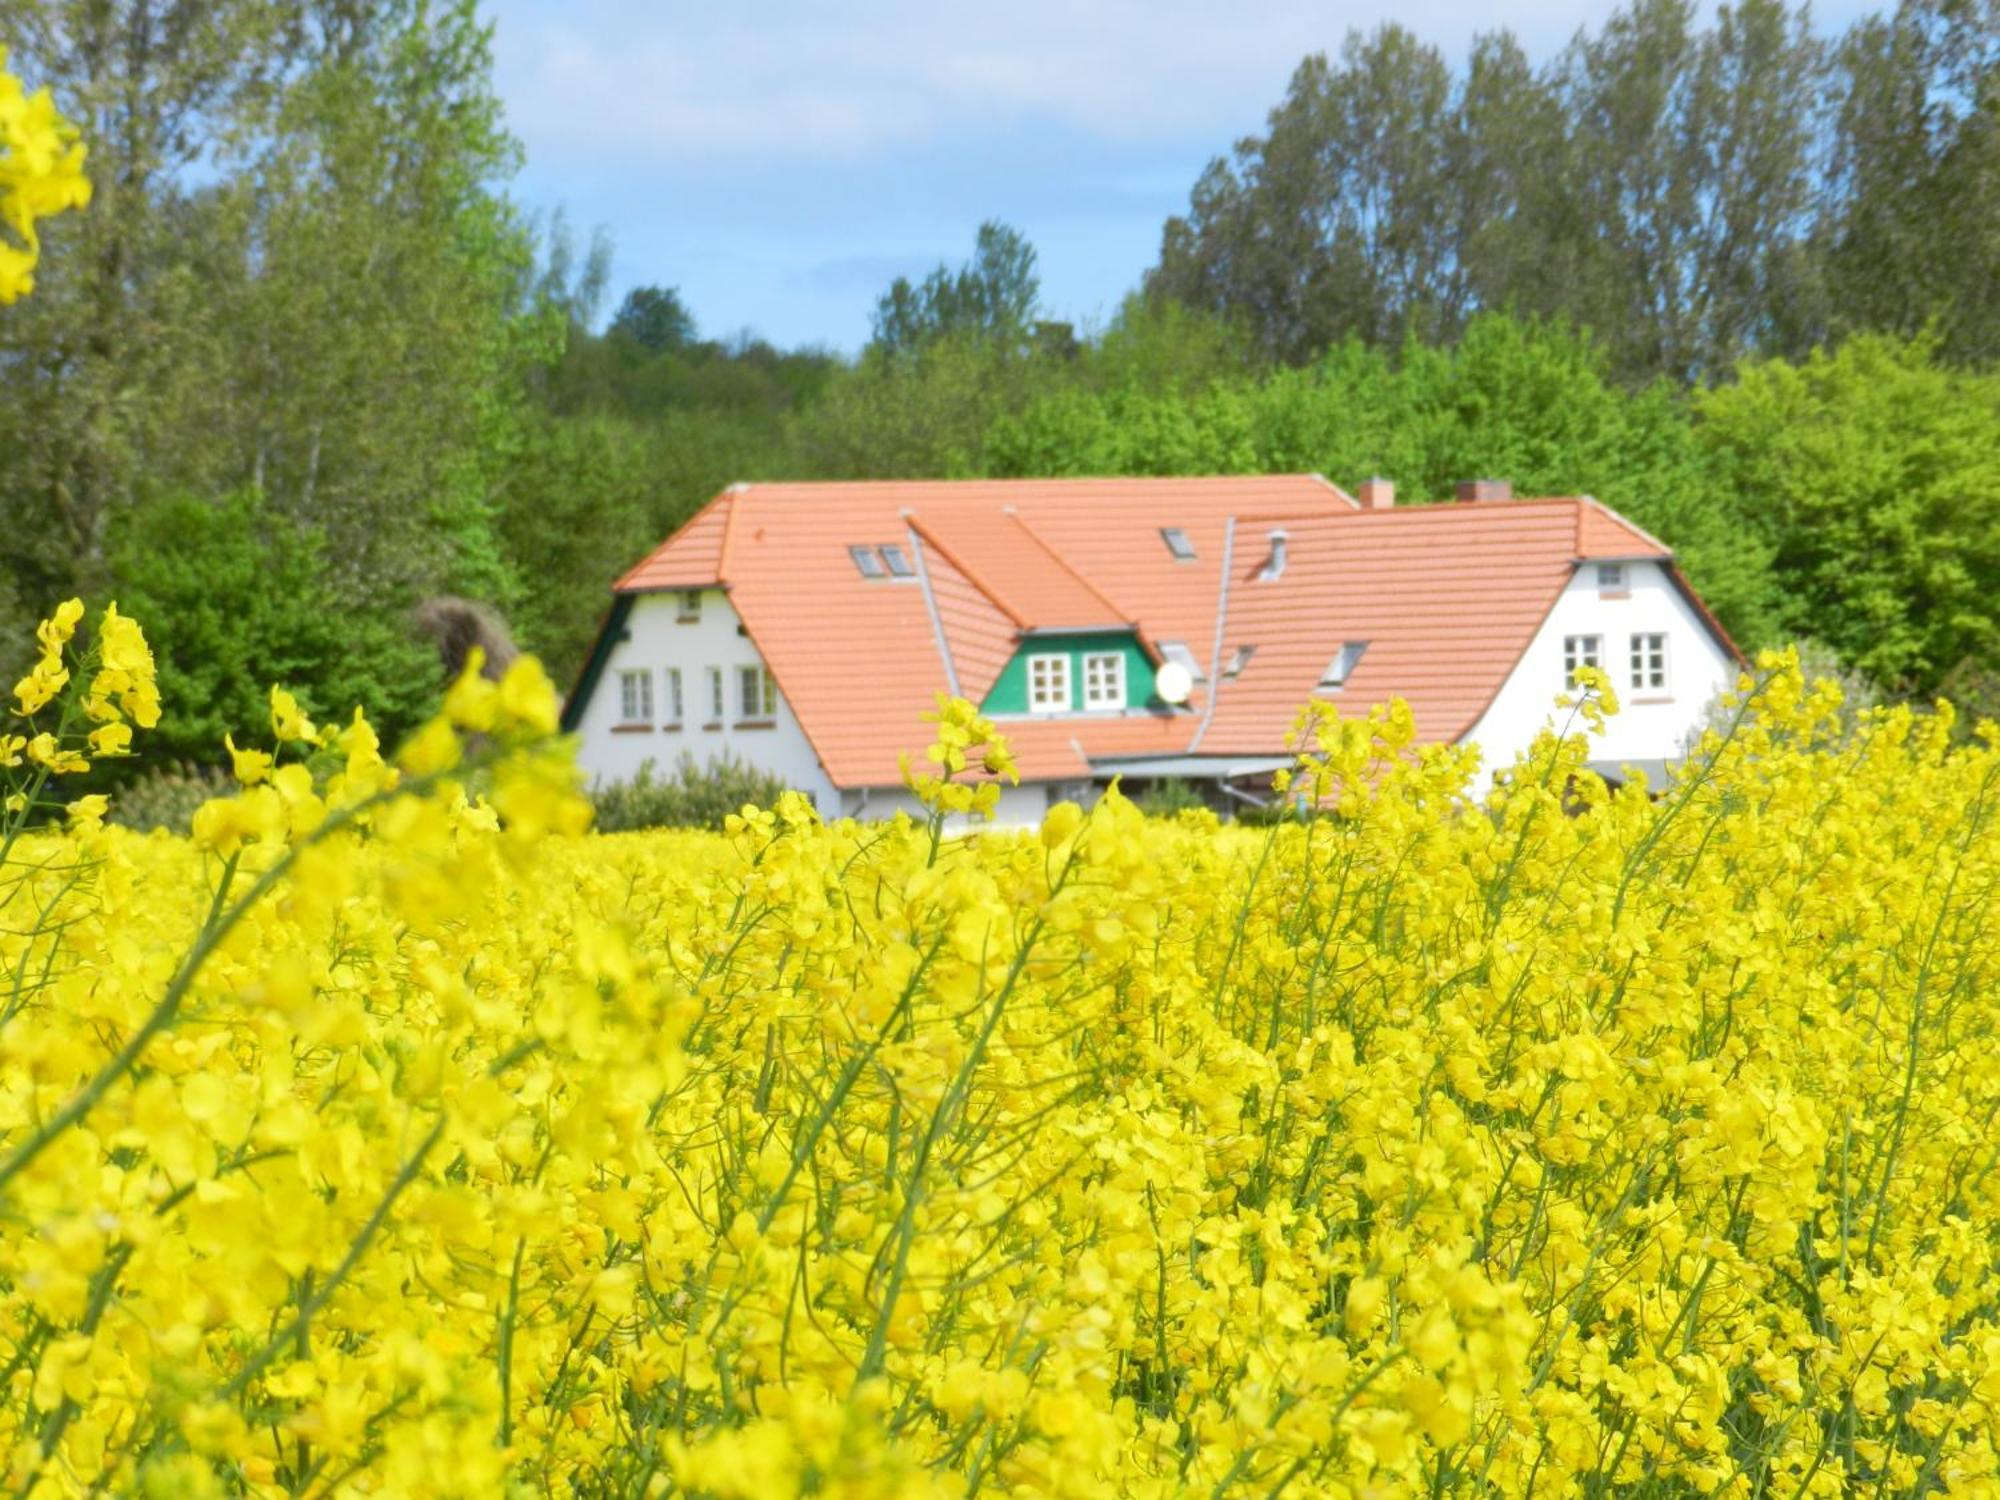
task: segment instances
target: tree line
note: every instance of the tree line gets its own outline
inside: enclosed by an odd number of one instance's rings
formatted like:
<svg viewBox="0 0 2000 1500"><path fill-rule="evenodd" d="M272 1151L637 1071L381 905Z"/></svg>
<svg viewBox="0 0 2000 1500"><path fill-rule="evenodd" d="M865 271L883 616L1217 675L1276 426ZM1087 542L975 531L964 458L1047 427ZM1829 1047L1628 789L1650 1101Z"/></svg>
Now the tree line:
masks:
<svg viewBox="0 0 2000 1500"><path fill-rule="evenodd" d="M518 155L493 92L489 33L470 0L18 0L6 22L17 65L52 87L90 140L97 201L50 232L36 296L0 311L1 638L12 644L55 597L108 593L149 621L168 666L165 756L213 761L223 727L256 721L264 683L285 678L322 714L360 701L392 732L422 710L440 670L412 622L423 599L460 594L493 606L560 677L581 662L613 577L727 482L755 479L1316 470L1346 484L1379 472L1423 500L1474 474L1512 478L1520 492L1593 493L1667 538L1746 646L1808 635L1885 691L2000 707L2000 375L1994 374L1996 19L1954 2L1908 3L1826 39L1776 0L1723 9L1706 25L1677 2L1638 0L1538 69L1504 33L1479 39L1463 69L1393 26L1303 63L1263 133L1209 168L1163 233L1160 260L1105 327L1076 329L1044 307L1033 246L1003 223L981 226L967 261L885 288L858 357L704 333L674 288L642 287L605 309L611 249L508 199Z"/></svg>

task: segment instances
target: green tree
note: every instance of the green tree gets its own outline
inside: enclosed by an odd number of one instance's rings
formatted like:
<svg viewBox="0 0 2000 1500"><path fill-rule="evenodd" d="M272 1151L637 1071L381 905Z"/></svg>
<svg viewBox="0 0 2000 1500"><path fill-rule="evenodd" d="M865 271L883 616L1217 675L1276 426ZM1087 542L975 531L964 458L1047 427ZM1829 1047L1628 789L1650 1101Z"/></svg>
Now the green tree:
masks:
<svg viewBox="0 0 2000 1500"><path fill-rule="evenodd" d="M108 542L122 610L143 621L159 662L163 712L158 729L138 739L135 767L181 760L212 764L223 758L224 733L254 734L268 719L268 688L274 682L289 686L316 715L341 718L360 705L391 741L416 723L441 685L435 656L413 638L406 619L392 612L354 612L346 603L324 535L277 510L253 490L216 502L175 496L117 514Z"/></svg>
<svg viewBox="0 0 2000 1500"><path fill-rule="evenodd" d="M1783 628L1827 643L1849 664L1900 693L1929 693L1954 672L1967 677L2000 661L2000 376L1951 370L1939 362L1935 340L1857 334L1833 353L1816 352L1802 362L1760 361L1744 365L1735 382L1701 392L1698 435L1717 463L1717 480L1751 531L1770 547Z"/></svg>
<svg viewBox="0 0 2000 1500"><path fill-rule="evenodd" d="M656 355L685 348L695 342L697 327L694 317L681 298L677 288L642 286L630 290L614 316L609 331Z"/></svg>
<svg viewBox="0 0 2000 1500"><path fill-rule="evenodd" d="M874 318L875 346L891 352L912 350L943 336L978 336L1004 344L1017 343L1031 333L1040 292L1035 250L1015 229L991 219L979 227L973 258L955 272L941 263L919 285L899 276L877 302Z"/></svg>

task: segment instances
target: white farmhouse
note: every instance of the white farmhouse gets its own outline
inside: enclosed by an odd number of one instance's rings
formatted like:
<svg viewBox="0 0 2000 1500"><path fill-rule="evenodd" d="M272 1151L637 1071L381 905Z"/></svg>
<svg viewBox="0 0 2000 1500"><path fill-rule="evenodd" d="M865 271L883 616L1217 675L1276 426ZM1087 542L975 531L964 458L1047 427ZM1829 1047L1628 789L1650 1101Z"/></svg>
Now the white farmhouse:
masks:
<svg viewBox="0 0 2000 1500"><path fill-rule="evenodd" d="M1503 482L1463 484L1457 504L1397 506L1387 481L1366 481L1353 497L1316 475L1238 478L812 483L733 485L615 584L610 611L563 716L595 781L627 780L649 761L669 771L685 750L701 763L728 753L810 794L824 815L884 816L914 806L900 784L898 753L927 743L920 717L943 691L976 701L1012 741L1024 780L1002 796L1000 822L1033 823L1050 803L1122 776L1129 787L1168 777L1207 784L1218 798L1262 799L1300 705L1313 696L1363 709L1396 696L1409 701L1423 742L1476 742L1489 780L1547 723L1576 666L1594 664L1610 673L1624 703L1592 762L1613 780L1639 766L1656 786L1717 693L1734 681L1741 658L1660 542L1590 498L1514 499Z"/></svg>

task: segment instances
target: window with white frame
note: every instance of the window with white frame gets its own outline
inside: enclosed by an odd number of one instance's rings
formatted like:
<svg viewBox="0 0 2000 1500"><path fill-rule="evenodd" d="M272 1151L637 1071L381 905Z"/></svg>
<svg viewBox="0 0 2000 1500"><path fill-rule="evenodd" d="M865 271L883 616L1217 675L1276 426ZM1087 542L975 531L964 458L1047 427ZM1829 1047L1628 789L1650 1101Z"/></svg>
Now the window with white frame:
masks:
<svg viewBox="0 0 2000 1500"><path fill-rule="evenodd" d="M1635 633L1630 636L1630 684L1635 691L1664 692L1667 687L1667 638L1665 633Z"/></svg>
<svg viewBox="0 0 2000 1500"><path fill-rule="evenodd" d="M742 720L761 721L773 719L776 712L776 693L774 680L768 670L755 666L739 667L739 701Z"/></svg>
<svg viewBox="0 0 2000 1500"><path fill-rule="evenodd" d="M1172 557L1178 562L1189 562L1195 560L1197 553L1185 529L1172 527L1162 528L1160 534Z"/></svg>
<svg viewBox="0 0 2000 1500"><path fill-rule="evenodd" d="M1576 674L1580 667L1597 667L1601 665L1601 637L1594 635L1576 635L1564 637L1564 679L1566 687L1574 687L1576 683Z"/></svg>
<svg viewBox="0 0 2000 1500"><path fill-rule="evenodd" d="M1121 709L1125 707L1125 658L1122 652L1088 653L1083 660L1084 692L1084 707L1089 710Z"/></svg>
<svg viewBox="0 0 2000 1500"><path fill-rule="evenodd" d="M1601 593L1621 593L1627 589L1626 567L1623 562L1603 562L1596 564L1595 570L1597 586Z"/></svg>
<svg viewBox="0 0 2000 1500"><path fill-rule="evenodd" d="M864 578L877 581L887 576L887 570L881 557L875 548L863 545L850 545L848 549L850 557L857 569Z"/></svg>
<svg viewBox="0 0 2000 1500"><path fill-rule="evenodd" d="M906 580L915 578L915 571L908 554L902 546L895 544L885 544L878 550L889 575L893 578Z"/></svg>
<svg viewBox="0 0 2000 1500"><path fill-rule="evenodd" d="M723 670L719 667L709 667L707 670L710 717L711 721L718 724L723 720L726 711L725 702Z"/></svg>
<svg viewBox="0 0 2000 1500"><path fill-rule="evenodd" d="M627 670L620 673L621 723L651 725L653 718L652 675L650 670Z"/></svg>
<svg viewBox="0 0 2000 1500"><path fill-rule="evenodd" d="M683 718L683 693L681 668L666 668L664 672L665 686L665 705L667 712L667 722L676 725L680 724Z"/></svg>
<svg viewBox="0 0 2000 1500"><path fill-rule="evenodd" d="M698 589L686 589L678 591L678 600L677 623L693 623L698 621L701 613L702 591Z"/></svg>
<svg viewBox="0 0 2000 1500"><path fill-rule="evenodd" d="M1069 711L1072 706L1070 675L1070 657L1066 654L1039 654L1028 658L1029 700L1031 711L1044 713Z"/></svg>

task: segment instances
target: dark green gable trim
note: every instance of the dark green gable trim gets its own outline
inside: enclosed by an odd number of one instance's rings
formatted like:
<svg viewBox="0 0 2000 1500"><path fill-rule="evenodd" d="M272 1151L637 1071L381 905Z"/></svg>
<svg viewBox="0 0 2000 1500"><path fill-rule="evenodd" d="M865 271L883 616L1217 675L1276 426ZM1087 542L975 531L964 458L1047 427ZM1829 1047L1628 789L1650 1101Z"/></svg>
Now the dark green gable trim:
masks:
<svg viewBox="0 0 2000 1500"><path fill-rule="evenodd" d="M562 732L574 732L579 724L611 653L615 646L629 639L627 623L636 595L619 593L614 598L575 686L565 702L560 721Z"/></svg>
<svg viewBox="0 0 2000 1500"><path fill-rule="evenodd" d="M1154 699L1155 666L1132 631L1030 636L1022 640L981 704L985 714L1030 714L1027 661L1030 656L1060 654L1069 655L1073 706L1071 712L1083 714L1083 656L1117 651L1125 656L1126 709L1162 708Z"/></svg>

